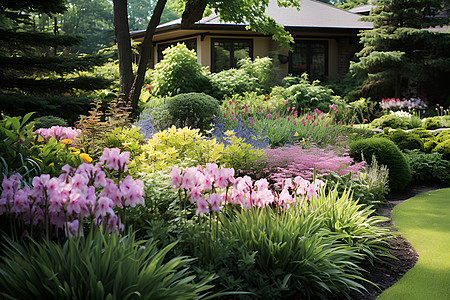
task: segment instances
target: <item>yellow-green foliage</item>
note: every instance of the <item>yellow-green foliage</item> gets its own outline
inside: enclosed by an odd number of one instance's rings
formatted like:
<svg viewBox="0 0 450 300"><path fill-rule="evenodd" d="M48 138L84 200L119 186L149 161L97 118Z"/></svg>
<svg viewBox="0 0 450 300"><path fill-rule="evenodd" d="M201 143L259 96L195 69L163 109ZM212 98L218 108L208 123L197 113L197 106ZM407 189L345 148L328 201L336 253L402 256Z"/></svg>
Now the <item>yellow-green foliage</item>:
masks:
<svg viewBox="0 0 450 300"><path fill-rule="evenodd" d="M250 144L246 143L244 138L237 137L233 131L226 131L224 140L228 145L219 161L220 164L226 167L231 167L235 169L242 169L249 166L247 164L253 163L265 153L261 150L253 148Z"/></svg>
<svg viewBox="0 0 450 300"><path fill-rule="evenodd" d="M117 127L113 131L106 134L104 140L104 146L108 148L118 148L122 151L126 151L130 152L130 159L131 163L128 165L128 169L132 172L134 172L135 168L139 168L140 164L139 159L137 159L143 152L141 145L143 142L143 135L139 133L139 128L135 127L128 128L124 127Z"/></svg>
<svg viewBox="0 0 450 300"><path fill-rule="evenodd" d="M231 167L238 169L247 164L255 160L263 154L262 150L255 149L242 138L237 137L230 131L226 133L225 141L226 147L215 139L209 139L200 133L199 129L181 128L172 127L166 130L155 133L148 143L142 146L143 153L138 157L141 163L140 170L155 172L163 170L172 166L186 167L190 166L203 165L207 163L216 163L224 167Z"/></svg>
<svg viewBox="0 0 450 300"><path fill-rule="evenodd" d="M173 126L166 130L155 133L152 138L142 147L143 153L139 158L143 163L143 168L153 172L159 171L174 165L185 166L194 166L198 164L204 164L210 162L216 162L221 158L224 147L222 144L217 143L215 139L207 140L205 136L200 133L199 129L179 128Z"/></svg>

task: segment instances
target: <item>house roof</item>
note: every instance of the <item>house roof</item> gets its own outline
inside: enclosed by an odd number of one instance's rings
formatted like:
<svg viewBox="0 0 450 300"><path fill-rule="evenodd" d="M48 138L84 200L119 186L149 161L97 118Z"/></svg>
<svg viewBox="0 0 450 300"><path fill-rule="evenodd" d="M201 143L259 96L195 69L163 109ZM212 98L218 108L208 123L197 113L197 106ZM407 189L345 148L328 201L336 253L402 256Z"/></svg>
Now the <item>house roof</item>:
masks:
<svg viewBox="0 0 450 300"><path fill-rule="evenodd" d="M350 12L357 14L369 14L373 7L374 9L375 5L371 4L368 4L364 5L358 6L348 10Z"/></svg>
<svg viewBox="0 0 450 300"><path fill-rule="evenodd" d="M357 21L362 17L359 15L316 0L300 0L300 11L292 7L278 7L276 0L270 0L269 4L266 10L266 14L274 19L278 23L288 28L317 28L348 29L372 29L374 25L370 22ZM218 26L226 28L228 26L244 26L248 24L239 24L228 22L221 22L218 15L212 13L211 15L204 18L195 23L195 27L212 26ZM181 18L173 21L159 25L156 31L166 29L170 27L176 27L181 26ZM146 31L145 30L131 32L132 37Z"/></svg>

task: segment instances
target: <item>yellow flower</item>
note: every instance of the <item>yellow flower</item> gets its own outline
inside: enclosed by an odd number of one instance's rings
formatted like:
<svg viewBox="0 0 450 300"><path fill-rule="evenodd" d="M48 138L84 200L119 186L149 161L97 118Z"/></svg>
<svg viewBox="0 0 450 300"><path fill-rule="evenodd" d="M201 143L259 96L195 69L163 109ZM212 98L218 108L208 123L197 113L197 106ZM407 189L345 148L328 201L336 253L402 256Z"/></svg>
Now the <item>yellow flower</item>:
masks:
<svg viewBox="0 0 450 300"><path fill-rule="evenodd" d="M92 162L92 158L86 153L82 153L78 156L82 159L87 163L91 163Z"/></svg>
<svg viewBox="0 0 450 300"><path fill-rule="evenodd" d="M227 130L225 133L225 135L229 136L234 135L234 131L232 130Z"/></svg>
<svg viewBox="0 0 450 300"><path fill-rule="evenodd" d="M353 135L357 135L359 133L354 132Z"/></svg>
<svg viewBox="0 0 450 300"><path fill-rule="evenodd" d="M299 136L298 132L297 132L293 135L295 136Z"/></svg>
<svg viewBox="0 0 450 300"><path fill-rule="evenodd" d="M41 136L40 136L37 141L40 142L44 142L45 141L43 137Z"/></svg>
<svg viewBox="0 0 450 300"><path fill-rule="evenodd" d="M60 141L62 142L60 143L67 145L72 144L72 140L70 139L64 139Z"/></svg>

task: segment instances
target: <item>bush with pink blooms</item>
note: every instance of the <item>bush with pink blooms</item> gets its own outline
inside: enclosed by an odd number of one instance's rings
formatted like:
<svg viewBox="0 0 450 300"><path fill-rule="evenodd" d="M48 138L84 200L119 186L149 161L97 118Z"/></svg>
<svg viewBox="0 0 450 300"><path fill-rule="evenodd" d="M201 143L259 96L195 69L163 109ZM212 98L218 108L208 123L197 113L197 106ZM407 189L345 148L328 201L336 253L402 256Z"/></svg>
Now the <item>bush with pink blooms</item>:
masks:
<svg viewBox="0 0 450 300"><path fill-rule="evenodd" d="M124 230L125 211L127 207L134 207L139 204L144 204L143 193L145 184L140 180L134 180L130 175L126 175L129 152L122 152L117 148L105 148L99 162L95 165L84 163L75 169L68 165L64 166L60 177L51 177L47 174L35 177L32 182L32 186L22 186L20 173L3 179L0 203L0 213L19 220L29 229L28 234L34 235L35 231L41 231L47 237L62 231L68 236L76 236L83 235L83 224L88 223L95 227L100 227L109 232L119 232Z"/></svg>

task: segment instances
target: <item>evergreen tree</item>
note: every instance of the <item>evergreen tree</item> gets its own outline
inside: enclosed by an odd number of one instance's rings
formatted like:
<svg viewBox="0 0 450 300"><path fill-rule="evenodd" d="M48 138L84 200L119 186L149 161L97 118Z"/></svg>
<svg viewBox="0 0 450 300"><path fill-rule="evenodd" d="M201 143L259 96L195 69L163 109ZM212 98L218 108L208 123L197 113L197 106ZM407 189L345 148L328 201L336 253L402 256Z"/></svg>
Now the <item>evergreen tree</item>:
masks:
<svg viewBox="0 0 450 300"><path fill-rule="evenodd" d="M365 47L357 54L359 61L351 64L351 72L364 79L363 94L374 97L425 97L428 101L436 103L443 100L448 100L449 91L448 79L450 75L450 33L428 30L431 27L438 27L449 24L448 0L379 0L369 16L363 19L374 22L374 29L361 33L361 42Z"/></svg>
<svg viewBox="0 0 450 300"><path fill-rule="evenodd" d="M97 66L103 65L109 57L97 55L76 56L63 54L65 47L71 47L83 41L80 36L60 34L57 16L66 10L65 0L24 0L20 1L8 0L0 0L0 93L6 93L19 92L23 94L44 95L55 95L69 93L80 90L90 91L107 87L111 83L103 78L77 76L77 72L90 70ZM45 14L54 20L54 25L50 32L48 28L40 32L36 25L35 16Z"/></svg>

